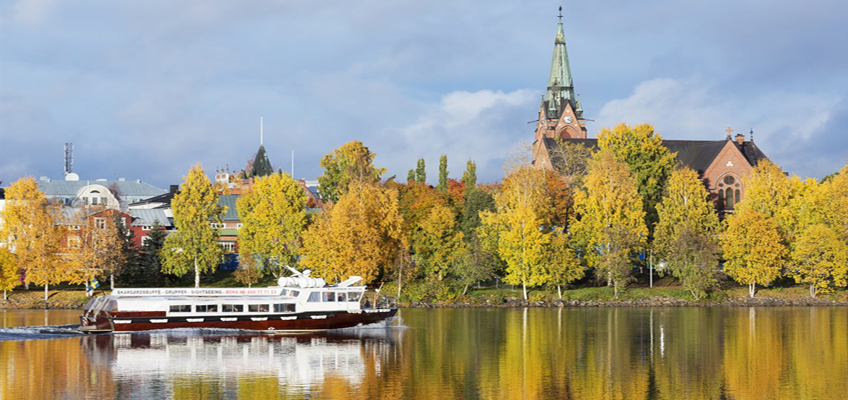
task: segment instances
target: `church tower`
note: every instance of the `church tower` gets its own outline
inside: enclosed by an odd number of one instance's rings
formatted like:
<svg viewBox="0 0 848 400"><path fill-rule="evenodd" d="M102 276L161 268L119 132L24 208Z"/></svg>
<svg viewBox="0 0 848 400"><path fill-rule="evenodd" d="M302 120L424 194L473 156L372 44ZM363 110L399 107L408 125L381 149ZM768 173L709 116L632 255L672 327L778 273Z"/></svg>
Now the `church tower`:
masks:
<svg viewBox="0 0 848 400"><path fill-rule="evenodd" d="M546 91L540 109L534 138L537 142L545 138L587 138L587 132L580 102L575 93L567 52L562 20L562 8L560 5L558 18L559 18L551 68Z"/></svg>

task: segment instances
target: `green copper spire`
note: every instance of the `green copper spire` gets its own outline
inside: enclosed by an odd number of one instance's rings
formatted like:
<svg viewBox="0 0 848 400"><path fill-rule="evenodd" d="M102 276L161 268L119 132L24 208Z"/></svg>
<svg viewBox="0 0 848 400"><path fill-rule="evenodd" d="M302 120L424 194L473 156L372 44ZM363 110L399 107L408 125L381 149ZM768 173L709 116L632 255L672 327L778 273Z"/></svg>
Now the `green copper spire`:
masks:
<svg viewBox="0 0 848 400"><path fill-rule="evenodd" d="M579 109L577 98L574 92L573 84L567 52L562 20L562 8L560 5L559 10L560 11L552 62L545 99L548 105L548 112L556 114L553 118L557 118L564 108L564 104L559 104L563 100L571 103L578 117L582 117L582 110Z"/></svg>

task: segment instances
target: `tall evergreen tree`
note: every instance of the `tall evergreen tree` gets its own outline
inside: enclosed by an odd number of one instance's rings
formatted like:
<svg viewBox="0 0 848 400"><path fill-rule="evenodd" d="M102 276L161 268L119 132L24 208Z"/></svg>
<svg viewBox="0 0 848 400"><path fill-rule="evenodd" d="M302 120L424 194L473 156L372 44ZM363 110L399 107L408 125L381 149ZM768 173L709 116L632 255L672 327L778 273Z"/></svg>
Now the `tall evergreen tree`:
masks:
<svg viewBox="0 0 848 400"><path fill-rule="evenodd" d="M419 158L417 162L417 166L415 172L415 183L426 183L426 175L425 162L423 158Z"/></svg>
<svg viewBox="0 0 848 400"><path fill-rule="evenodd" d="M446 191L448 187L448 180L447 159L446 155L440 155L439 176L439 182L437 188L442 191Z"/></svg>
<svg viewBox="0 0 848 400"><path fill-rule="evenodd" d="M462 177L462 181L465 186L466 197L472 188L476 187L477 181L476 169L476 165L470 158L467 162L466 169Z"/></svg>

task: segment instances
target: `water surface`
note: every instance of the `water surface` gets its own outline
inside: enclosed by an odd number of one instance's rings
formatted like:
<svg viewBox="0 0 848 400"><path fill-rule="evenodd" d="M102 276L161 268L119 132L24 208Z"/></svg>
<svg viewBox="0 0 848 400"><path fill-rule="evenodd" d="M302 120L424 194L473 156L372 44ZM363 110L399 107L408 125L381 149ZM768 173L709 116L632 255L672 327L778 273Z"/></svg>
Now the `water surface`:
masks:
<svg viewBox="0 0 848 400"><path fill-rule="evenodd" d="M572 398L577 399L843 399L848 391L848 307L760 308L713 308L475 309L401 309L404 328L380 326L301 336L269 335L241 331L184 329L113 335L72 336L78 311L0 311L0 398L110 398L133 399L164 398L196 399L355 398L422 399L473 398L510 399Z"/></svg>

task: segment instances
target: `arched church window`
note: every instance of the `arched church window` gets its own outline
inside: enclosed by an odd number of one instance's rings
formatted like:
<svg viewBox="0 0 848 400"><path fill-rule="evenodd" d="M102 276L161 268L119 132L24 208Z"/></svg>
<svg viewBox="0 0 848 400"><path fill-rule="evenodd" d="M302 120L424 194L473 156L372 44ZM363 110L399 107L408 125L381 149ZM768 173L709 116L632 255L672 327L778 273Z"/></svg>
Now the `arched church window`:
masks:
<svg viewBox="0 0 848 400"><path fill-rule="evenodd" d="M738 203L741 201L740 191L741 190L737 189L735 191L735 202Z"/></svg>
<svg viewBox="0 0 848 400"><path fill-rule="evenodd" d="M733 185L735 183L735 179L733 176L727 175L723 180L725 184L729 185Z"/></svg>
<svg viewBox="0 0 848 400"><path fill-rule="evenodd" d="M734 194L733 189L729 188L727 188L725 192L726 202L726 208L731 209L733 208L735 204L734 199Z"/></svg>

